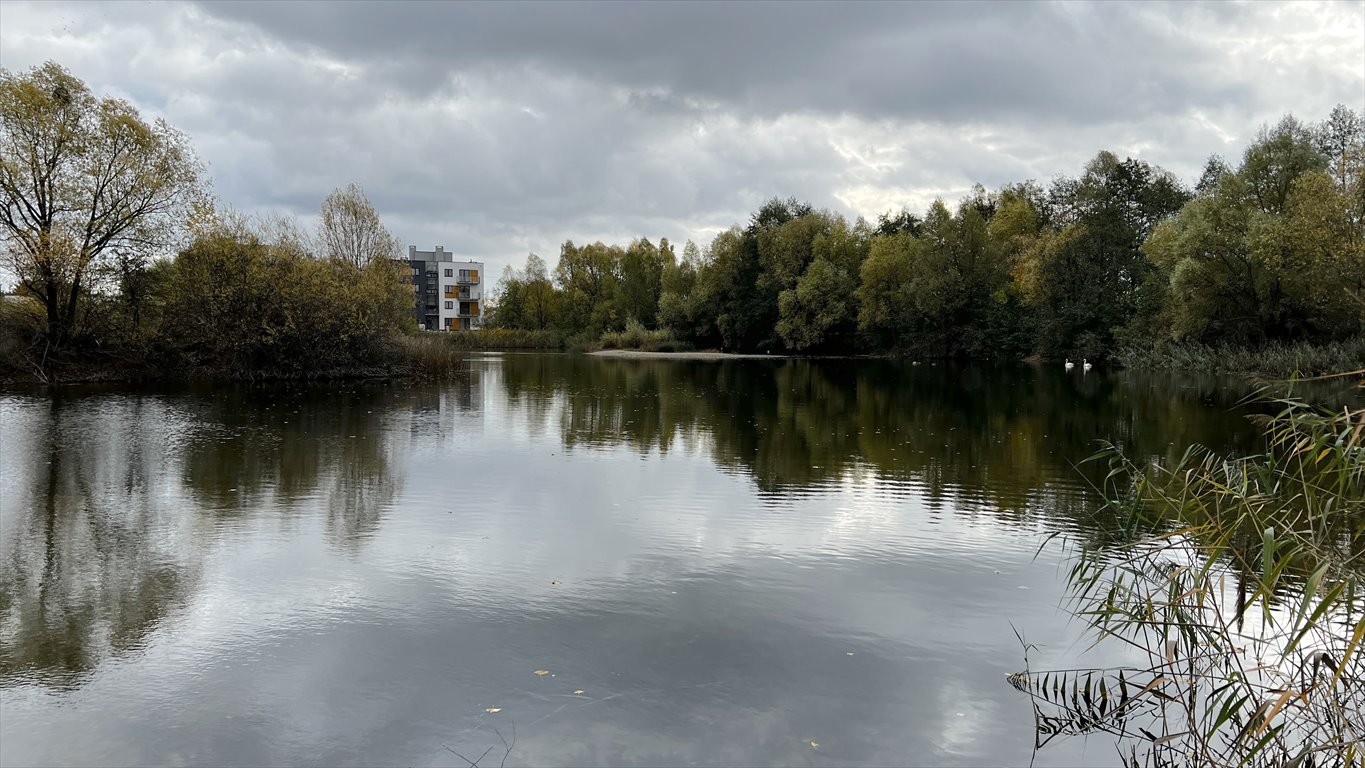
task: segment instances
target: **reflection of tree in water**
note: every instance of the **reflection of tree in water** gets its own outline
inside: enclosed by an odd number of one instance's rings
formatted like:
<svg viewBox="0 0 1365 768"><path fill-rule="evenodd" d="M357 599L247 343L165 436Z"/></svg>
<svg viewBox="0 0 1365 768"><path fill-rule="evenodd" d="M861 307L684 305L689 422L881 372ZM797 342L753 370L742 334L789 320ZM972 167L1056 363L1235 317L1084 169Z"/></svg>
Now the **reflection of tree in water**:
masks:
<svg viewBox="0 0 1365 768"><path fill-rule="evenodd" d="M318 442L319 461L331 478L327 488L327 528L330 542L342 549L353 550L378 530L384 512L390 508L402 485L395 469L403 464L393 459L396 448L387 441L395 430L385 427L384 419L401 417L407 421L409 438L442 442L468 438L454 429L452 419L456 414L481 416L483 409L483 369L471 365L451 373L438 387L413 387L397 393L374 387L357 390L340 399L335 389L324 390L324 400L305 407L310 413L328 409L337 415L329 427L335 438Z"/></svg>
<svg viewBox="0 0 1365 768"><path fill-rule="evenodd" d="M502 384L510 409L523 415L526 420L524 427L530 439L540 439L548 431L552 413L555 408L555 395L565 382L565 368L579 362L579 356L537 355L510 355L503 358L502 367ZM515 376L507 373L509 367L515 371Z"/></svg>
<svg viewBox="0 0 1365 768"><path fill-rule="evenodd" d="M178 419L176 414L155 399L121 398L107 403L96 413L54 395L44 418L32 432L32 450L13 454L29 465L28 486L6 502L26 512L7 518L7 546L0 569L0 680L35 679L57 687L75 686L104 657L141 647L157 624L177 606L184 604L197 582L202 551L180 499L161 493L159 478L166 457L163 431Z"/></svg>
<svg viewBox="0 0 1365 768"><path fill-rule="evenodd" d="M560 425L565 446L628 445L642 452L669 450L677 439L704 442L717 465L749 474L761 491L780 494L838 480L855 470L870 468L880 477L916 483L930 507L949 506L966 515L982 512L1020 520L1033 517L1093 522L1094 504L1078 488L1087 478L1098 483L1104 470L1084 464L1079 475L1073 464L1096 451L1098 439L1114 440L1135 456L1176 459L1175 452L1192 442L1249 449L1255 434L1233 410L1236 394L1195 379L1131 373L1084 376L1031 367L997 368L943 364L916 366L897 361L736 360L723 362L608 360L574 357L508 357L503 364L504 384L513 405L544 410L561 397Z"/></svg>
<svg viewBox="0 0 1365 768"><path fill-rule="evenodd" d="M329 468L330 482L327 488L327 531L329 539L335 546L353 550L378 530L384 512L389 509L399 489L399 478L390 462L390 450L384 439L388 431L382 428L374 391L361 398L348 398L340 413L333 439L322 441L318 448L323 467Z"/></svg>
<svg viewBox="0 0 1365 768"><path fill-rule="evenodd" d="M351 547L373 533L400 486L390 458L384 419L387 411L385 387L359 384L351 387L240 387L215 390L212 397L200 403L203 427L185 445L184 482L205 509L227 518L270 512L274 516L291 516L307 506L316 492L322 491L329 539L338 546Z"/></svg>
<svg viewBox="0 0 1365 768"><path fill-rule="evenodd" d="M31 678L55 686L75 686L104 658L142 647L159 623L193 598L203 561L215 536L233 536L233 521L268 515L274 519L291 519L315 508L329 543L345 551L357 547L378 528L402 482L390 457L387 402L393 397L381 387L307 388L220 387L183 396L52 397L43 421L33 425L28 446L9 446L5 466L25 469L17 498L4 499L7 509L24 511L6 516L0 565L0 680Z"/></svg>

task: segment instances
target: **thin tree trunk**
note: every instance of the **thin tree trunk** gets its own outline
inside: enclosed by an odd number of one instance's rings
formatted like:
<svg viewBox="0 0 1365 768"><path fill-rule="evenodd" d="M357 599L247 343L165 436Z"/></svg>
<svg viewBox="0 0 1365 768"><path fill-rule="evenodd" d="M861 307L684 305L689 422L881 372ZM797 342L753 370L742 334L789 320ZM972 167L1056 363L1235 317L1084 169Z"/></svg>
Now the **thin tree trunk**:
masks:
<svg viewBox="0 0 1365 768"><path fill-rule="evenodd" d="M76 311L81 288L81 278L79 273L73 281L64 310L63 327L63 342L67 340L75 326Z"/></svg>
<svg viewBox="0 0 1365 768"><path fill-rule="evenodd" d="M49 281L45 288L43 299L46 311L48 338L54 346L60 347L63 342L64 331L62 319L63 315L60 306L60 299L58 287L54 282Z"/></svg>

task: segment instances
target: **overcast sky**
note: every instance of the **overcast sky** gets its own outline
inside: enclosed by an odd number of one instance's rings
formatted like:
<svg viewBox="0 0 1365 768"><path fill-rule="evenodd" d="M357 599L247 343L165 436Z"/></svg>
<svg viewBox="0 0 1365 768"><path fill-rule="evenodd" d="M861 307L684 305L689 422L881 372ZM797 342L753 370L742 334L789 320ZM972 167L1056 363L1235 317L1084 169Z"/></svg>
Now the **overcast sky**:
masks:
<svg viewBox="0 0 1365 768"><path fill-rule="evenodd" d="M1365 112L1365 2L1165 4L1146 2L958 4L510 3L0 3L0 66L13 70L55 59L101 94L120 96L186 132L208 165L217 197L242 211L291 213L311 223L321 198L335 187L358 181L402 241L488 261L492 274L534 250L553 264L562 240L624 242L636 237L707 240L718 230L743 221L767 198L794 196L854 217L906 206L919 212L937 196L953 202L978 181L992 188L1008 182L1076 174L1099 149L1143 158L1191 181L1213 151L1235 159L1257 128L1289 112L1309 121L1321 120L1337 102Z"/></svg>

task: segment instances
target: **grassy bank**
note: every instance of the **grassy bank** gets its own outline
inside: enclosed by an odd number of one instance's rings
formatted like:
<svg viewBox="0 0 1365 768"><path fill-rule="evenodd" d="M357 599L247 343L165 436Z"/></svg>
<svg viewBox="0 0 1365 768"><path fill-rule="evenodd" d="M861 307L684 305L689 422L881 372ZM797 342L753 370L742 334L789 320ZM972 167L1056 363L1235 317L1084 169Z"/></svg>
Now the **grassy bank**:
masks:
<svg viewBox="0 0 1365 768"><path fill-rule="evenodd" d="M1258 347L1167 343L1123 349L1118 355L1119 361L1128 368L1185 372L1230 373L1263 377L1286 378L1293 376L1314 376L1365 368L1365 336L1344 341L1325 343L1270 344Z"/></svg>

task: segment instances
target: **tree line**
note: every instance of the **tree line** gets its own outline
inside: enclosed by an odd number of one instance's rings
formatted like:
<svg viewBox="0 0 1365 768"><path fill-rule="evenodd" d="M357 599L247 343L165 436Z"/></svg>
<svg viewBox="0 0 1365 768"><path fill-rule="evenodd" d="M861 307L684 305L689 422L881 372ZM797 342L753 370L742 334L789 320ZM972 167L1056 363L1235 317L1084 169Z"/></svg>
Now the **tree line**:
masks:
<svg viewBox="0 0 1365 768"><path fill-rule="evenodd" d="M24 72L0 72L0 261L18 283L0 305L0 367L48 378L62 367L113 366L115 376L165 373L286 376L352 372L394 361L399 336L411 327L412 288L400 282L399 246L358 184L335 190L321 202L318 227L312 232L287 217L252 219L213 203L203 167L185 136L160 120L147 123L127 101L95 97L86 84L51 61Z"/></svg>
<svg viewBox="0 0 1365 768"><path fill-rule="evenodd" d="M485 319L488 325L583 343L645 339L728 350L834 354L860 353L973 358L1101 357L1174 341L1241 346L1360 339L1365 319L1365 127L1359 114L1341 105L1319 124L1304 124L1291 116L1260 132L1235 165L1213 156L1192 188L1148 162L1101 151L1077 176L975 189L952 207L939 199L920 215L906 209L856 221L793 199L773 199L702 246L640 239L625 245L563 243L554 269L532 253L522 269L506 269ZM23 72L0 71L0 260L17 283L0 304L0 367L44 374L52 362L105 360L165 370L294 375L389 365L406 353L400 337L411 330L411 288L391 260L399 246L357 184L333 192L323 201L314 233L290 219L249 220L214 204L204 169L185 136L161 120L147 121L127 101L99 97L60 65L50 62Z"/></svg>
<svg viewBox="0 0 1365 768"><path fill-rule="evenodd" d="M532 253L522 269L505 269L487 322L494 327L559 331L569 337L590 340L635 323L705 347L748 352L869 353L982 358L1062 357L1102 359L1128 349L1170 342L1256 346L1274 342L1323 342L1359 337L1365 328L1365 121L1346 106L1338 106L1324 122L1308 125L1291 116L1261 130L1235 166L1215 154L1192 189L1157 165L1100 151L1076 177L1060 177L1045 186L1029 180L989 191L979 185L955 206L936 200L921 216L906 209L856 221L793 199L770 199L743 225L724 230L702 248L688 241L679 259L668 240L637 239L626 246L564 242L554 270Z"/></svg>

